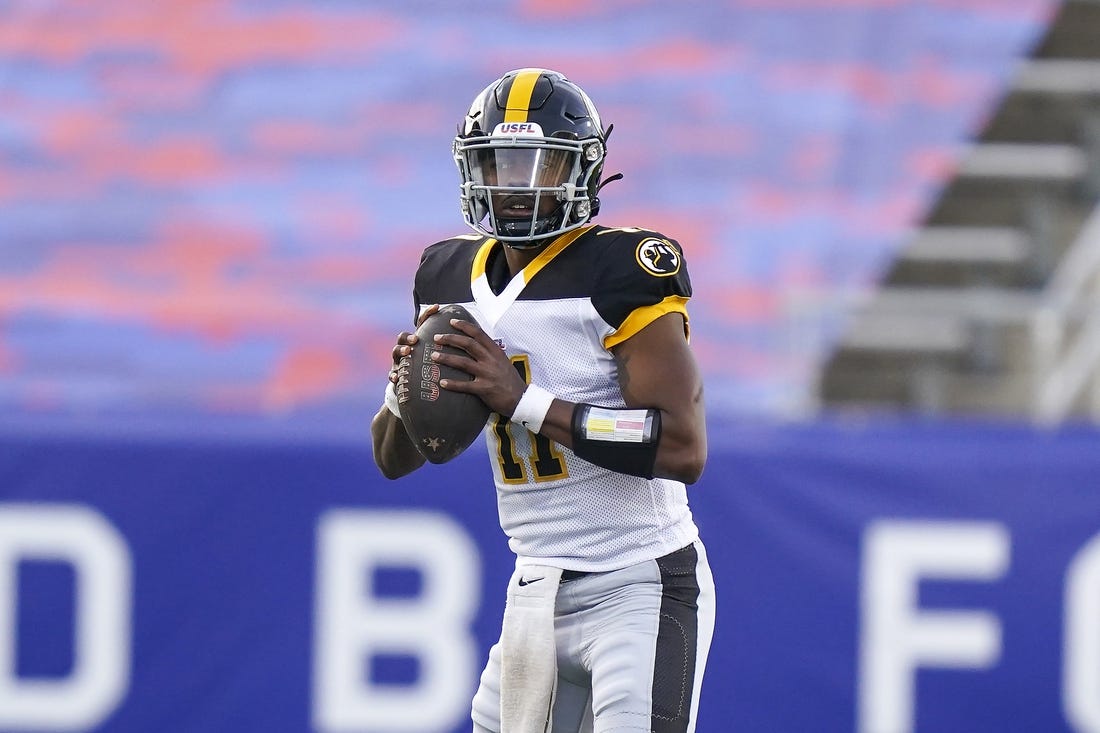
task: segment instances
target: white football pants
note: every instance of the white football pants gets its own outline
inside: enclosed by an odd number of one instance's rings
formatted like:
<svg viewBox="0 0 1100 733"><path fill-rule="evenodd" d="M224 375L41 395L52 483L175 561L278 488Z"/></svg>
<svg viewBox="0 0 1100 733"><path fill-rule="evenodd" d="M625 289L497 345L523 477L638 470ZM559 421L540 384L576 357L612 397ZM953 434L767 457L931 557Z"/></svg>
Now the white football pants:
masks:
<svg viewBox="0 0 1100 733"><path fill-rule="evenodd" d="M650 731L654 733L694 733L699 695L714 625L715 601L713 580L702 543L697 542L661 558L610 572L589 574L560 583L555 605L555 636L557 651L557 691L553 709L553 733L605 733L611 731ZM472 706L473 733L508 733L500 731L500 643L493 645Z"/></svg>

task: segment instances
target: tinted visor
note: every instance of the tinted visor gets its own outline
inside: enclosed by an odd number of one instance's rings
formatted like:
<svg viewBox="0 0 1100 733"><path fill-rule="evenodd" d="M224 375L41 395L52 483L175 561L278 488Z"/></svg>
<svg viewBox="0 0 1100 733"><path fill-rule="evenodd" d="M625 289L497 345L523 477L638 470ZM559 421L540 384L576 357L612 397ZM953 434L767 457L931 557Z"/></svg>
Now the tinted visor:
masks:
<svg viewBox="0 0 1100 733"><path fill-rule="evenodd" d="M571 158L575 155L574 151L539 148L488 147L469 151L469 158L471 173L475 183L480 185L513 188L549 188L558 187L569 181L572 166Z"/></svg>

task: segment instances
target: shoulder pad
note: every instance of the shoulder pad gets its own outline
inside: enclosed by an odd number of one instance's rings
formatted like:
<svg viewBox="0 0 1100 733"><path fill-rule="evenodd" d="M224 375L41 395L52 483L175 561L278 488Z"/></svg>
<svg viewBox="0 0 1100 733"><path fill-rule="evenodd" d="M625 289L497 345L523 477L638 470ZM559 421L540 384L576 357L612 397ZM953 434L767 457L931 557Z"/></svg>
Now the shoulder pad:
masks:
<svg viewBox="0 0 1100 733"><path fill-rule="evenodd" d="M472 298L470 283L474 256L485 237L470 234L457 236L437 242L424 249L414 280L414 305L418 306L422 304L445 304L469 302Z"/></svg>
<svg viewBox="0 0 1100 733"><path fill-rule="evenodd" d="M600 281L593 298L594 305L608 324L617 329L635 310L673 301L683 304L691 297L692 290L685 260L679 243L656 231L636 228L603 229L596 235L606 239L606 246L600 247Z"/></svg>
<svg viewBox="0 0 1100 733"><path fill-rule="evenodd" d="M683 253L678 243L654 230L635 228L609 228L598 231L597 236L610 235L614 242L615 254L619 257L625 256L628 246L633 254L633 264L637 265L643 272L656 277L670 277L676 275L683 267Z"/></svg>

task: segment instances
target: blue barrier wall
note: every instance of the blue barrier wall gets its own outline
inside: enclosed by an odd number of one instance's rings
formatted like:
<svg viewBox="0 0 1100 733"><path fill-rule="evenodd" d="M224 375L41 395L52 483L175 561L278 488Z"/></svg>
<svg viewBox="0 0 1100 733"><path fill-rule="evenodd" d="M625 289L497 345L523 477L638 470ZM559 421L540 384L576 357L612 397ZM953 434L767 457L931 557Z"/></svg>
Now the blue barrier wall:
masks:
<svg viewBox="0 0 1100 733"><path fill-rule="evenodd" d="M187 436L45 431L10 426L0 431L0 729L123 731L464 731L466 711L485 652L498 631L511 557L498 526L486 458L478 445L448 466L432 466L396 483L380 479L364 441L338 439L303 442L191 429ZM1100 729L1100 450L1100 431L1082 428L1046 433L1019 426L875 422L804 427L711 426L712 453L704 479L690 493L719 584L718 623L700 712L700 731L1094 731Z"/></svg>

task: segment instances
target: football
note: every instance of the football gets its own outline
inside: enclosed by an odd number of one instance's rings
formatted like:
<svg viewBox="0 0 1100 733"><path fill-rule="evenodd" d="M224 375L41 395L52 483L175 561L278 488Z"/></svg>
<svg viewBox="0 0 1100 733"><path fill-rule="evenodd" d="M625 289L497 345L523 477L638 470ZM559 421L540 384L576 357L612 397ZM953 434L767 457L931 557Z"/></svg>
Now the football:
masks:
<svg viewBox="0 0 1100 733"><path fill-rule="evenodd" d="M410 354L399 361L396 389L401 417L407 432L419 451L429 462L440 464L451 460L460 454L480 435L490 415L490 410L478 396L443 389L438 385L441 379L468 381L473 378L463 371L433 362L430 357L433 350L447 353L466 354L462 349L435 344L433 336L440 333L459 333L448 322L454 318L476 322L466 308L457 304L443 307L424 321L417 330L418 339Z"/></svg>

